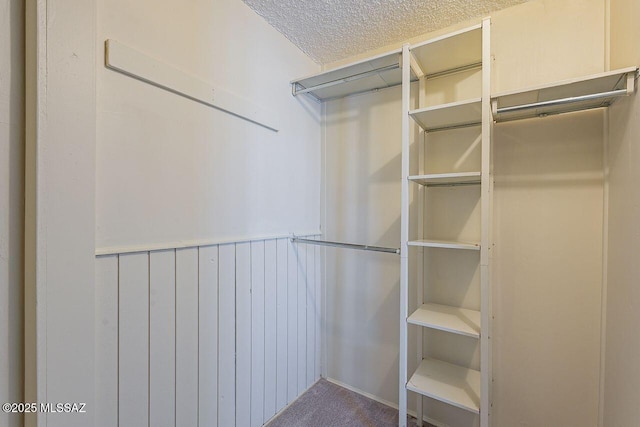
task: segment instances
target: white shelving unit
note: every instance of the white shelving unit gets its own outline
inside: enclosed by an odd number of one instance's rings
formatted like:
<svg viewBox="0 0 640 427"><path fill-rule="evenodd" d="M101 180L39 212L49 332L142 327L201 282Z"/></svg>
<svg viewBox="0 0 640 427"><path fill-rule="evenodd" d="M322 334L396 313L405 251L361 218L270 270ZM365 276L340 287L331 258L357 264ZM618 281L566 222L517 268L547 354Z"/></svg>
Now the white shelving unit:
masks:
<svg viewBox="0 0 640 427"><path fill-rule="evenodd" d="M491 361L489 344L490 328L489 235L491 195L490 156L492 121L490 95L490 19L485 19L481 24L411 46L403 47L403 158L401 277L400 425L404 426L407 410L407 390L417 394L416 417L434 422L428 413L424 413L425 397L452 406L452 410L463 410L478 414L480 427L489 427ZM434 250L447 250L452 257L456 251L476 251L480 274L480 293L479 310L458 306L444 305L434 301L425 301L425 290L436 285L426 277L425 256ZM478 187L480 206L480 234L478 243L430 239L434 232L425 228L432 210L427 202L428 191L450 191L446 189L430 190L431 187L454 187L463 185L473 185ZM425 169L425 164L437 164L438 160L426 162L423 154L436 155L428 149L430 141L429 134L435 132L455 132L456 128L478 127L481 156L477 171L443 171L435 174ZM473 366L459 366L449 362L461 359L452 355L451 360L438 360L423 353L423 339L428 339L425 330L435 330L439 333L452 334L463 340L476 339L480 348L479 371ZM482 95L435 105L424 105L432 79L445 78L458 72L481 77L478 90ZM408 373L409 362L408 344L409 328L417 328L417 370ZM410 108L412 100L409 67L419 79L419 108ZM417 144L411 144L412 122L422 129ZM445 193L452 197L469 197L475 190L470 190L462 193ZM409 198L411 185L418 185L414 202ZM410 165L418 164L418 174L411 174ZM418 251L412 258L417 265L411 265L409 251ZM445 230L452 235L460 234L461 230ZM417 230L409 230L409 223L418 225ZM409 157L418 154L418 162L412 161ZM416 277L416 283L409 283L409 277ZM415 307L410 316L408 307ZM435 86L448 84L448 80Z"/></svg>
<svg viewBox="0 0 640 427"><path fill-rule="evenodd" d="M609 106L619 97L634 93L639 68L633 67L491 96L490 20L486 19L480 24L432 39L334 69L292 81L293 96L306 94L321 102L360 93L402 85L402 155L400 279L400 338L399 427L406 426L409 391L418 394L416 416L423 420L424 397L478 415L480 427L490 427L491 389L491 354L489 342L491 334L490 231L493 184L491 174L491 136L494 123ZM473 252L478 253L480 298L478 302L479 310L425 300L425 288L436 284L429 283L423 264L426 254L431 250L446 251L454 258L456 253L468 253L473 262ZM429 214L427 191L449 192L432 187L453 187L477 185L480 199L480 239L476 242L430 239L424 220ZM426 170L425 154L430 132L453 132L460 127L478 127L481 154L478 169L471 171L460 171L455 168L435 173ZM472 366L461 366L423 354L423 340L428 330L449 334L463 340L477 340L480 347L479 370ZM456 73L477 73L481 75L480 94L440 104L425 106L425 94L433 79L445 78ZM416 369L409 373L408 335L409 328L417 328ZM420 126L423 140L417 142L418 162L412 161L412 125ZM411 83L417 80L420 92L418 108L412 108ZM410 265L409 251L417 251L416 265ZM412 203L410 187L416 185L417 203ZM409 223L418 223L417 230L410 230ZM470 192L465 190L460 197L469 197ZM409 283L409 277L416 277L416 283ZM410 165L416 165L418 170L411 171ZM410 268L415 268L415 274L409 274Z"/></svg>

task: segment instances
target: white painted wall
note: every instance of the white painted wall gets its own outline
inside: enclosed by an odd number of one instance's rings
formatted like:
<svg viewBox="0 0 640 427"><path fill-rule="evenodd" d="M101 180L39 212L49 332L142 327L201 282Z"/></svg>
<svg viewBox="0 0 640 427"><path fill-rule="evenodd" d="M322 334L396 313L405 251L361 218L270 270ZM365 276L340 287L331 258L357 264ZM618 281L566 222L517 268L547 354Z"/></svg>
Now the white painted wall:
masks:
<svg viewBox="0 0 640 427"><path fill-rule="evenodd" d="M181 425L193 425L197 414L203 425L211 425L213 399L197 403L201 413L193 412L194 398L220 393L219 425L258 425L301 393L319 374L317 315L305 309L319 299L319 292L305 292L310 253L304 246L281 254L287 264L282 288L287 306L264 293L264 310L295 309L280 327L278 348L286 348L285 367L276 364L287 380L260 375L261 341L274 362L273 350L259 334L260 273L277 267L275 262L259 264L260 243L232 243L220 248L220 269L216 274L202 265L215 258L194 258L198 245L185 249L176 247L195 240L217 240L318 229L320 205L320 107L290 97L289 78L320 68L238 0L215 3L88 1L78 4L55 0L27 2L26 167L26 210L25 400L32 402L87 402L87 413L25 416L25 425L113 425L114 414L122 425L137 425L151 417ZM281 114L283 126L278 134L103 68L103 41L111 37ZM105 257L121 261L113 277L113 266L95 260L96 247L134 245L167 245L168 252L146 251ZM204 279L215 277L222 281L220 312L213 312ZM197 328L200 322L217 325L223 336L214 350L212 336L202 339ZM212 382L214 358L220 363L220 384ZM268 383L277 388L277 401L264 387ZM318 281L313 248L314 286ZM114 279L120 292L113 300ZM166 374L173 363L174 379ZM113 381L120 385L114 396Z"/></svg>
<svg viewBox="0 0 640 427"><path fill-rule="evenodd" d="M501 125L495 133L496 172L503 183L496 188L494 237L499 256L494 269L494 309L496 314L494 344L494 408L492 425L581 425L597 423L600 340L600 298L602 239L602 116L597 112L548 119L544 122ZM325 128L326 184L326 235L335 239L393 246L399 238L400 134L400 90L395 88L327 103ZM398 258L327 249L327 376L395 405L397 381ZM538 0L501 11L492 15L493 93L604 71L605 57L604 2L597 0ZM453 93L443 93L442 97L464 97L470 82L463 78ZM467 293L457 294L469 307L479 301L472 285ZM450 426L471 421L467 417L451 414ZM477 353L467 347L467 355L473 363L477 363ZM549 386L560 377L567 381L564 387ZM450 28L418 38L423 39L455 29ZM472 234L476 227L472 221L464 231ZM476 280L474 271L467 271L470 283ZM529 364L530 370L522 370L523 361Z"/></svg>
<svg viewBox="0 0 640 427"><path fill-rule="evenodd" d="M635 96L620 100L610 108L608 161L609 165L609 227L606 306L606 332L603 427L622 427L636 424L640 418L640 409L637 403L640 399L640 370L637 363L640 358L640 342L636 326L640 321L640 315L637 308L640 303L640 267L637 262L637 255L640 251L640 196L636 187L640 179L640 98L637 92ZM640 65L640 53L637 42L640 38L638 19L640 15L640 4L633 0L612 0L611 5L611 68Z"/></svg>
<svg viewBox="0 0 640 427"><path fill-rule="evenodd" d="M325 235L326 239L398 248L400 244L400 124L400 90L396 88L327 102L325 119L326 193L327 206ZM397 403L398 364L398 335L400 258L396 255L326 248L326 295L327 377L366 392L386 401Z"/></svg>
<svg viewBox="0 0 640 427"><path fill-rule="evenodd" d="M574 426L596 425L598 417L602 264L603 184L602 153L603 118L600 110L496 125L494 141L495 197L494 201L493 322L494 377L493 390L493 421L496 426L531 425L551 425Z"/></svg>
<svg viewBox="0 0 640 427"><path fill-rule="evenodd" d="M291 96L289 81L296 77L317 72L319 67L240 0L182 2L174 0L155 1L99 0L97 17L98 34L97 83L96 244L98 248L161 245L172 247L179 242L232 241L257 236L318 231L320 220L320 104ZM106 38L113 39L234 94L276 114L282 126L277 133L230 115L104 68L103 43Z"/></svg>
<svg viewBox="0 0 640 427"><path fill-rule="evenodd" d="M0 5L0 402L21 402L23 398L23 331L24 237L24 38L24 6L21 0L1 0ZM0 415L0 424L9 427L22 426L22 418L20 414L7 414L3 412Z"/></svg>
<svg viewBox="0 0 640 427"><path fill-rule="evenodd" d="M173 0L132 2L123 0L98 0L97 17L97 49L96 246L99 253L108 248L112 255L96 257L96 425L261 426L320 377L320 248L290 243L288 239L262 240L258 236L319 231L320 222L321 104L291 96L289 81L297 76L317 72L319 67L239 0L181 2ZM239 118L104 68L104 39L113 39L274 113L282 125L277 133ZM133 247L147 248L139 252L123 253ZM223 240L229 244L202 245ZM160 246L168 250L148 250Z"/></svg>

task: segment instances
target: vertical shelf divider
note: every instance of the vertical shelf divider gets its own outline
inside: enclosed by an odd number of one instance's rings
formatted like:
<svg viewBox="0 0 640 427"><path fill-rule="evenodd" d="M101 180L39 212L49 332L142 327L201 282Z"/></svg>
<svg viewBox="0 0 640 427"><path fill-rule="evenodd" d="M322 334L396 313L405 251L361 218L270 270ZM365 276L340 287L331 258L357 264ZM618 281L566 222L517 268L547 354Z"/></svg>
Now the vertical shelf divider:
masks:
<svg viewBox="0 0 640 427"><path fill-rule="evenodd" d="M416 307L420 307L424 302L424 247L416 247L417 267L416 282ZM425 232L424 214L426 210L426 186L419 185L417 190L418 220L417 232L420 239L424 238ZM418 173L421 175L425 173L426 132L422 129L420 129L417 142L418 152ZM424 105L427 80L423 73L418 80L418 105ZM420 329L417 336L417 365L421 364L423 357L423 349L424 331ZM416 393L416 418L421 421L424 417L423 411L424 399L422 395ZM411 56L413 60L413 54Z"/></svg>
<svg viewBox="0 0 640 427"><path fill-rule="evenodd" d="M408 314L408 255L409 221L409 174L410 135L409 122L411 71L409 44L404 44L402 48L402 102L401 109L402 143L401 210L401 255L400 294L400 325L399 374L399 427L406 427L407 419L407 389L408 333L408 326L407 322Z"/></svg>
<svg viewBox="0 0 640 427"><path fill-rule="evenodd" d="M481 291L481 333L480 346L481 361L480 365L481 379L480 420L481 427L489 427L490 423L491 381L491 303L490 259L491 245L491 218L493 187L492 166L492 128L493 124L491 108L491 64L490 19L483 19L482 34L482 54L483 58L482 79L482 154L481 177L481 248L480 259L481 281L480 285Z"/></svg>

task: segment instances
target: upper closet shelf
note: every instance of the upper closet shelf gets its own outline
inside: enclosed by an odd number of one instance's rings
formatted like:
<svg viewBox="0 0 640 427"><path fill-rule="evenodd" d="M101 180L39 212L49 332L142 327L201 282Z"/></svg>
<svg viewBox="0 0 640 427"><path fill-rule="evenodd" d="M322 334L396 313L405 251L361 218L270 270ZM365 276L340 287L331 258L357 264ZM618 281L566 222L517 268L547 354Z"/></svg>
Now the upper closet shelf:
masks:
<svg viewBox="0 0 640 427"><path fill-rule="evenodd" d="M426 79L482 67L482 25L478 24L452 33L410 46L410 50L412 54L413 69L420 69L417 73L419 77L426 76Z"/></svg>
<svg viewBox="0 0 640 427"><path fill-rule="evenodd" d="M638 71L636 67L622 69L535 87L527 89L499 94L492 97L492 110L494 120L498 122L523 119L537 117L609 106L619 97L633 94Z"/></svg>
<svg viewBox="0 0 640 427"><path fill-rule="evenodd" d="M400 85L402 81L401 58L401 50L399 49L328 71L291 81L294 96L306 93L320 101L324 101L343 97L354 94ZM412 81L417 80L416 75L412 72Z"/></svg>

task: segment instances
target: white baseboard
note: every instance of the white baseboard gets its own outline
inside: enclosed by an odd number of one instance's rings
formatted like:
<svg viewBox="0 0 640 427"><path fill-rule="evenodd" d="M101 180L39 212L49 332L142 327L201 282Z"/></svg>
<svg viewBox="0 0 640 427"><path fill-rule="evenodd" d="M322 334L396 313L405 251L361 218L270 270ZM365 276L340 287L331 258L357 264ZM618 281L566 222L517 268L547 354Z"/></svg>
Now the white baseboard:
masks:
<svg viewBox="0 0 640 427"><path fill-rule="evenodd" d="M392 402L386 400L374 395L349 385L341 382L332 378L324 378L324 379L334 384L366 397L373 400L393 408L397 410L398 409L398 405Z"/></svg>

